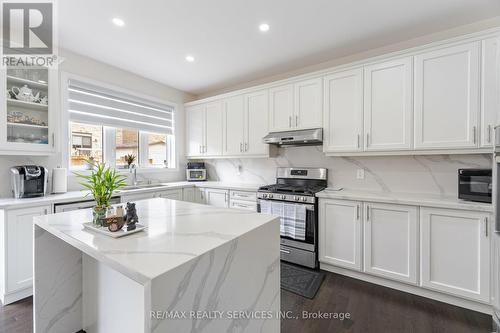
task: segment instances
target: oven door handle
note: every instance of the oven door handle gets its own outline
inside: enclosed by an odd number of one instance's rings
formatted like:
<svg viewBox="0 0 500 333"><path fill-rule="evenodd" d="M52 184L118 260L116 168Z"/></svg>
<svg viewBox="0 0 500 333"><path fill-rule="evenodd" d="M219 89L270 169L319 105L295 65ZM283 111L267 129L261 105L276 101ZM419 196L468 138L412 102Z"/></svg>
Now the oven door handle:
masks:
<svg viewBox="0 0 500 333"><path fill-rule="evenodd" d="M280 252L287 254L290 254L290 251L284 250L285 249L280 249Z"/></svg>
<svg viewBox="0 0 500 333"><path fill-rule="evenodd" d="M258 202L259 206L261 201L274 202L280 202L280 203L296 205L305 206L307 211L315 211L315 205L311 204L299 203L298 202L286 201L276 200L260 199L261 198L257 199L257 204Z"/></svg>

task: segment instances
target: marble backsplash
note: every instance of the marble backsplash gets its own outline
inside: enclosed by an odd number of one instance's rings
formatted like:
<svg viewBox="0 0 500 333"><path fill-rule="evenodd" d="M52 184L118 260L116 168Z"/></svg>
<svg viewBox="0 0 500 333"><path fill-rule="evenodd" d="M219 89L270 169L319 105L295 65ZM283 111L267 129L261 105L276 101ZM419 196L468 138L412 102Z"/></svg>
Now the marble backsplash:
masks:
<svg viewBox="0 0 500 333"><path fill-rule="evenodd" d="M329 187L384 192L423 193L457 196L457 168L491 168L491 158L490 154L458 155L386 156L370 157L326 157L319 146L280 148L276 157L272 158L238 159L223 159L205 160L207 166L209 179L227 182L248 183L263 183L267 184L275 182L276 167L324 167L328 168ZM357 169L364 169L364 179L357 179Z"/></svg>

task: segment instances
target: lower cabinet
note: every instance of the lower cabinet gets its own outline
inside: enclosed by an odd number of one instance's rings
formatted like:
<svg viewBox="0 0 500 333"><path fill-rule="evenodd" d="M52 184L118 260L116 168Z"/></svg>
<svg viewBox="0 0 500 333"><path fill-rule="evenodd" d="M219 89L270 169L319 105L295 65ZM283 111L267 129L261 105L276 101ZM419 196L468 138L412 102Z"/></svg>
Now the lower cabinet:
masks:
<svg viewBox="0 0 500 333"><path fill-rule="evenodd" d="M361 251L362 245L361 212L362 204L361 202L342 200L320 200L319 211L319 261L341 267L357 270L361 270Z"/></svg>
<svg viewBox="0 0 500 333"><path fill-rule="evenodd" d="M205 199L204 190L203 188L193 187L183 188L183 201L191 202L196 203L201 203L201 204L205 203Z"/></svg>
<svg viewBox="0 0 500 333"><path fill-rule="evenodd" d="M374 203L365 203L364 206L364 271L371 274L413 284L417 284L417 250L418 230L417 207L413 206Z"/></svg>
<svg viewBox="0 0 500 333"><path fill-rule="evenodd" d="M150 199L154 198L154 192L150 192L146 193L129 193L121 195L121 202L123 203L136 201L141 200Z"/></svg>
<svg viewBox="0 0 500 333"><path fill-rule="evenodd" d="M45 215L51 212L51 205L9 210L2 212L3 217L0 221L3 221L2 230L0 231L2 235L2 242L5 247L3 263L5 265L0 270L5 275L1 277L2 285L2 295L0 295L3 304L9 304L32 294L33 276L33 218L36 216Z"/></svg>
<svg viewBox="0 0 500 333"><path fill-rule="evenodd" d="M319 208L319 259L321 263L348 269L404 283L482 303L490 303L490 259L491 245L490 214L486 212L413 206L388 203L378 203L331 199L320 199Z"/></svg>
<svg viewBox="0 0 500 333"><path fill-rule="evenodd" d="M229 207L229 191L224 189L205 188L205 200L206 204L217 207L225 207L225 208Z"/></svg>
<svg viewBox="0 0 500 333"><path fill-rule="evenodd" d="M435 208L421 208L420 214L421 232L421 285L428 288L484 302L489 302L490 294L489 290L490 270L490 233L488 229L489 214L485 213L463 211Z"/></svg>
<svg viewBox="0 0 500 333"><path fill-rule="evenodd" d="M160 198L165 198L175 200L183 200L183 189L171 189L173 190L169 190L158 192L155 193L155 197Z"/></svg>

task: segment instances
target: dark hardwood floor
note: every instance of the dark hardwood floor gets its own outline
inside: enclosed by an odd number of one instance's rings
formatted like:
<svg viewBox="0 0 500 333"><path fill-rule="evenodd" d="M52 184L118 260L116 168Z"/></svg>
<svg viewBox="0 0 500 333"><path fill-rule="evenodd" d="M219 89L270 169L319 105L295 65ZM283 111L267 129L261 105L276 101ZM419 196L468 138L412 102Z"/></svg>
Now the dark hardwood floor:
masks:
<svg viewBox="0 0 500 333"><path fill-rule="evenodd" d="M314 300L310 300L286 291L281 292L282 311L289 311L301 316L302 311L315 312L341 312L350 314L350 319L339 320L335 319L282 319L281 332L288 333L300 332L305 333L344 332L389 333L393 332L402 333L412 332L421 333L460 333L491 332L491 317L487 315L375 285L350 278L326 272L326 278ZM0 307L0 333L32 333L32 298L28 298L11 305Z"/></svg>

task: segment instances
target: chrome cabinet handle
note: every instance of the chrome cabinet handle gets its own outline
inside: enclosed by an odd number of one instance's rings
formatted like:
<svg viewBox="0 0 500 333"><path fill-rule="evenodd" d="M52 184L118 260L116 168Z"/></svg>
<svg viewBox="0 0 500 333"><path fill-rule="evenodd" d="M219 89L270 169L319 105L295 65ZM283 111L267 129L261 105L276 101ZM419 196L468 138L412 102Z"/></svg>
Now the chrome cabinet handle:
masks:
<svg viewBox="0 0 500 333"><path fill-rule="evenodd" d="M297 114L295 117L295 126L298 127L298 118L299 118Z"/></svg>
<svg viewBox="0 0 500 333"><path fill-rule="evenodd" d="M492 139L491 141L492 137L491 134L492 130L491 132L492 126L490 125L488 125L488 143L491 143Z"/></svg>
<svg viewBox="0 0 500 333"><path fill-rule="evenodd" d="M360 218L360 207L359 203L356 207L356 219L359 220Z"/></svg>
<svg viewBox="0 0 500 333"><path fill-rule="evenodd" d="M483 221L484 223L484 227L485 237L488 237L489 233L488 226L488 219L486 216Z"/></svg>
<svg viewBox="0 0 500 333"><path fill-rule="evenodd" d="M245 143L244 146L245 147L244 151L247 152L248 150L248 143Z"/></svg>
<svg viewBox="0 0 500 333"><path fill-rule="evenodd" d="M56 134L52 133L52 147L55 147L55 135Z"/></svg>
<svg viewBox="0 0 500 333"><path fill-rule="evenodd" d="M357 134L357 148L360 148L360 134Z"/></svg>
<svg viewBox="0 0 500 333"><path fill-rule="evenodd" d="M366 136L366 147L370 146L369 145L369 133L367 133Z"/></svg>
<svg viewBox="0 0 500 333"><path fill-rule="evenodd" d="M240 143L240 152L243 152L243 143Z"/></svg>
<svg viewBox="0 0 500 333"><path fill-rule="evenodd" d="M48 214L48 210L46 209L44 209L44 215L47 215Z"/></svg>
<svg viewBox="0 0 500 333"><path fill-rule="evenodd" d="M366 208L366 212L367 220L366 218L367 222L370 220L370 206L367 205Z"/></svg>
<svg viewBox="0 0 500 333"><path fill-rule="evenodd" d="M476 144L476 126L473 126L473 143Z"/></svg>

